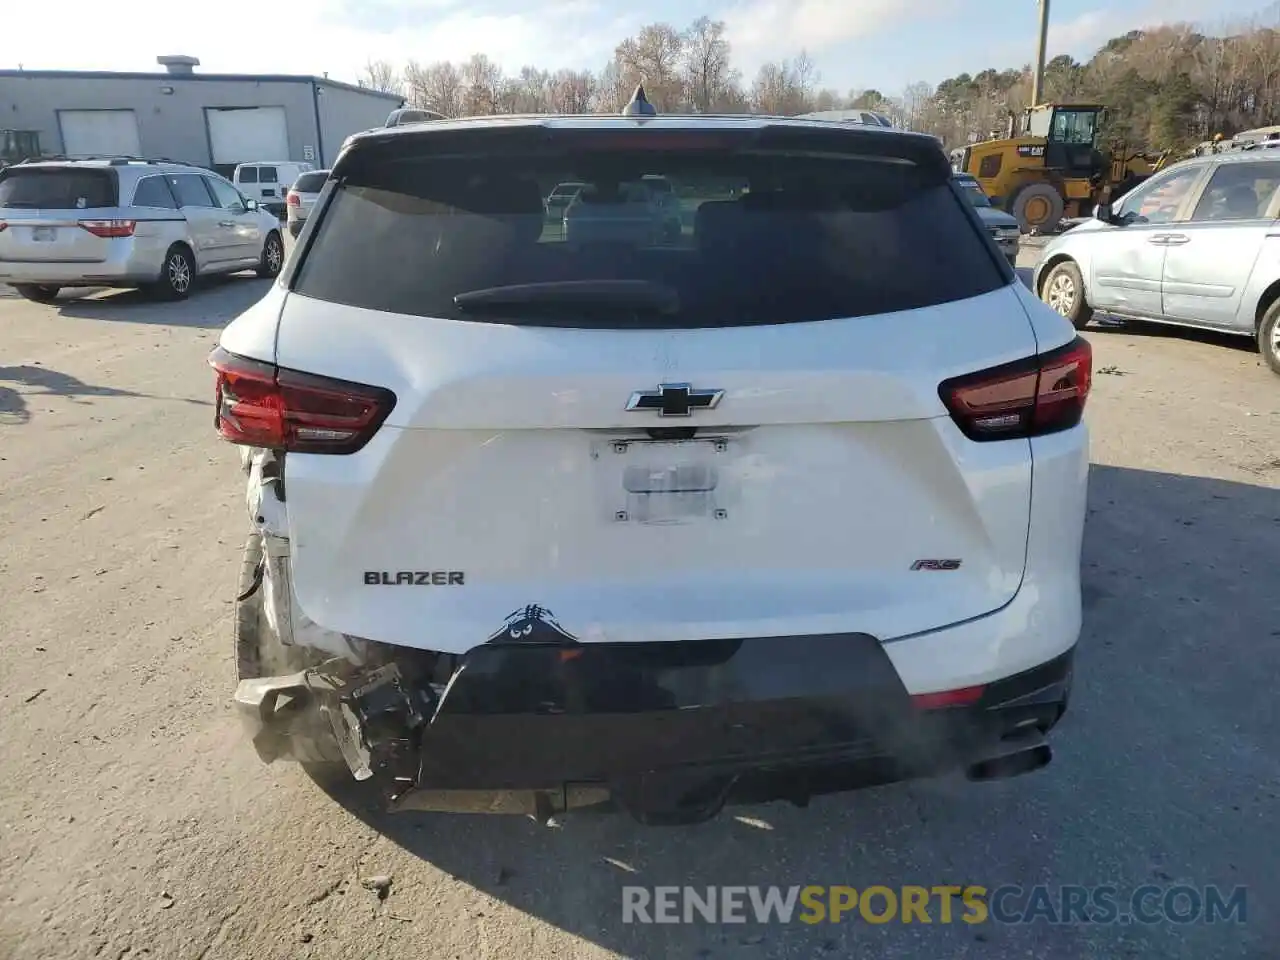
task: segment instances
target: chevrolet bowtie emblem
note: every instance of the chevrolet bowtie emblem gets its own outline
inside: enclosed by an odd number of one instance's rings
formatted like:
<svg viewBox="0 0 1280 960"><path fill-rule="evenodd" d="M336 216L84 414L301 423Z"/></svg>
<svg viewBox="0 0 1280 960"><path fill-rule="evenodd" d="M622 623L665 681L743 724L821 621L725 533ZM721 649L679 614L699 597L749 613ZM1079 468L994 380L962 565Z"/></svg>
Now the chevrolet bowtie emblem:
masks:
<svg viewBox="0 0 1280 960"><path fill-rule="evenodd" d="M694 409L712 409L716 407L723 395L724 390L696 390L686 383L662 384L656 390L640 391L633 393L626 407L627 411L653 411L664 417L689 417Z"/></svg>

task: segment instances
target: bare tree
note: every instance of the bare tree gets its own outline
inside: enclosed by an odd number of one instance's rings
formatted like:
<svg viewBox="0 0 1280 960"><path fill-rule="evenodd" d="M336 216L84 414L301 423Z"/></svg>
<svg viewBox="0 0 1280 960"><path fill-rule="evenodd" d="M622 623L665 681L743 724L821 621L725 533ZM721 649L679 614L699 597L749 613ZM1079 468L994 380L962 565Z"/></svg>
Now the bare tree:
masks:
<svg viewBox="0 0 1280 960"><path fill-rule="evenodd" d="M577 114L586 113L591 110L595 86L594 78L587 71L559 70L550 79L548 95L550 109L554 112L564 114Z"/></svg>
<svg viewBox="0 0 1280 960"><path fill-rule="evenodd" d="M654 23L641 28L637 34L619 44L615 51L615 58L623 85L628 87L643 82L647 96L662 112L678 112L684 102L684 84L680 69L683 56L683 38L675 28L666 23Z"/></svg>
<svg viewBox="0 0 1280 960"><path fill-rule="evenodd" d="M808 52L802 49L790 64L791 73L794 77L796 89L802 109L808 109L812 104L814 89L821 76Z"/></svg>
<svg viewBox="0 0 1280 960"><path fill-rule="evenodd" d="M390 93L403 94L404 88L399 72L389 61L372 59L367 62L358 80L359 85L366 88Z"/></svg>
<svg viewBox="0 0 1280 960"><path fill-rule="evenodd" d="M500 112L615 112L623 107L641 81L661 112L759 112L786 115L845 107L872 109L888 114L897 124L933 133L951 145L1002 135L1010 116L1022 113L1029 101L1030 67L991 67L945 79L935 89L924 83L910 84L899 97L887 98L875 89L849 91L847 95L819 87L821 76L815 60L804 49L793 59L765 64L748 84L734 67L724 23L703 16L681 31L666 23L651 23L617 45L611 61L598 73L525 67L510 78L483 53L461 63L406 64L401 72L384 60L369 60L358 81L365 87L402 93L411 104L454 116ZM1099 102L1108 108L1107 140L1135 149L1157 149L1280 122L1280 2L1252 20L1200 32L1180 23L1130 31L1112 38L1086 63L1058 55L1046 67L1046 90L1053 101Z"/></svg>
<svg viewBox="0 0 1280 960"><path fill-rule="evenodd" d="M733 77L730 62L730 46L725 37L725 23L703 16L694 21L683 37L682 65L686 97L694 112L709 114L724 102L727 89Z"/></svg>
<svg viewBox="0 0 1280 960"><path fill-rule="evenodd" d="M489 115L499 112L505 92L505 80L501 68L484 54L475 54L461 67L462 113L469 116Z"/></svg>
<svg viewBox="0 0 1280 960"><path fill-rule="evenodd" d="M423 66L411 61L405 69L405 76L411 102L415 106L434 110L446 116L455 117L463 114L463 84L460 71L455 64L445 61Z"/></svg>
<svg viewBox="0 0 1280 960"><path fill-rule="evenodd" d="M751 100L752 108L759 113L773 115L792 115L801 112L802 102L796 77L790 65L786 60L780 63L768 62L761 66L752 85Z"/></svg>

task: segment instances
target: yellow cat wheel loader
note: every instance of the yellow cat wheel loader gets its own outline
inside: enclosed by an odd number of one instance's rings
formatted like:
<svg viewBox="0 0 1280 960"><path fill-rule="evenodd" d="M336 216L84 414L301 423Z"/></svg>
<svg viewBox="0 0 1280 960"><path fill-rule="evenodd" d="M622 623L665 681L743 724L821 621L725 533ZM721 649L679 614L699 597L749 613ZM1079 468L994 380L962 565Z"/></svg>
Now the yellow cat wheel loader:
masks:
<svg viewBox="0 0 1280 960"><path fill-rule="evenodd" d="M951 152L952 167L977 178L994 205L1014 215L1024 233L1050 233L1065 218L1087 217L1098 202L1112 202L1167 164L1169 153L1132 152L1122 145L1105 152L1099 146L1099 131L1105 118L1105 109L1099 104L1043 104L1025 112L1018 127L1011 116L1007 136L962 147Z"/></svg>

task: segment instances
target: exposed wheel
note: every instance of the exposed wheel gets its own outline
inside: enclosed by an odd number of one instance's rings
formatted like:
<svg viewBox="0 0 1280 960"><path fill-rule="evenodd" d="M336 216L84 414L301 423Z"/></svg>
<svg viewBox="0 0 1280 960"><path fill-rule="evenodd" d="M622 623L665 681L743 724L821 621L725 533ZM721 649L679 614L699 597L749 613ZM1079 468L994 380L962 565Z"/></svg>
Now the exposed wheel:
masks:
<svg viewBox="0 0 1280 960"><path fill-rule="evenodd" d="M1260 352L1264 360L1273 373L1280 375L1280 299L1276 299L1270 306L1264 314L1258 329L1257 339Z"/></svg>
<svg viewBox="0 0 1280 960"><path fill-rule="evenodd" d="M189 296L196 277L196 267L192 254L184 245L174 245L167 251L158 282L153 285L152 290L158 298L168 300L182 300Z"/></svg>
<svg viewBox="0 0 1280 960"><path fill-rule="evenodd" d="M1093 310L1086 301L1080 270L1074 261L1066 260L1053 267L1043 281L1039 292L1042 300L1058 313L1071 321L1076 329L1085 329L1093 315Z"/></svg>
<svg viewBox="0 0 1280 960"><path fill-rule="evenodd" d="M23 284L15 284L14 288L20 296L35 302L47 304L54 302L60 290L58 286Z"/></svg>
<svg viewBox="0 0 1280 960"><path fill-rule="evenodd" d="M1018 221L1021 229L1025 233L1034 230L1043 234L1052 231L1061 220L1064 212L1064 201L1058 190L1048 183L1032 183L1024 186L1015 193L1010 202L1009 211Z"/></svg>
<svg viewBox="0 0 1280 960"><path fill-rule="evenodd" d="M253 531L246 542L237 591L236 610L233 627L237 680L289 674L314 666L321 659L307 649L283 644L271 627L266 614L260 571L264 549L261 535ZM298 714L299 723L291 725L290 736L294 758L308 765L318 765L317 773L327 775L332 765L345 766L337 741L323 720L312 713Z"/></svg>
<svg viewBox="0 0 1280 960"><path fill-rule="evenodd" d="M284 249L281 235L276 231L271 231L265 240L256 273L258 277L266 279L273 279L279 275L284 262Z"/></svg>

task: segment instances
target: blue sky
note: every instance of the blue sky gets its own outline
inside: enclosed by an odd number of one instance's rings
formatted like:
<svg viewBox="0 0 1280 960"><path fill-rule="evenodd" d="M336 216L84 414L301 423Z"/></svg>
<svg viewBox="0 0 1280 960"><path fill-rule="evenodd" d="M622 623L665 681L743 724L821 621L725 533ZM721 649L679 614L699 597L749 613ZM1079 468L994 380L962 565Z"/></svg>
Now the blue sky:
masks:
<svg viewBox="0 0 1280 960"><path fill-rule="evenodd" d="M643 4L595 0L550 0L532 4L515 0L272 0L261 7L261 19L243 9L213 17L173 17L170 0L131 0L90 4L82 0L45 0L6 7L0 66L51 69L154 70L156 55L182 53L200 57L202 72L275 72L327 74L336 79L354 80L368 59L461 60L482 51L512 72L524 65L599 69L609 58L616 43L645 22L667 21L681 27L702 13L727 23L736 63L749 78L761 63L807 50L821 73L820 84L842 90L871 87L893 95L917 79L933 83L959 72L1022 65L1033 57L1037 15L1036 0L706 0L698 7L681 0L656 0ZM1276 23L1280 4L1246 0L1053 0L1049 52L1087 58L1109 37L1137 27L1189 20L1212 30L1265 12ZM121 31L122 3L128 10L129 30Z"/></svg>

